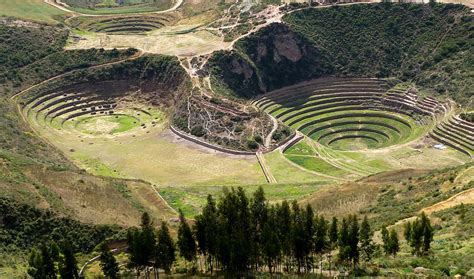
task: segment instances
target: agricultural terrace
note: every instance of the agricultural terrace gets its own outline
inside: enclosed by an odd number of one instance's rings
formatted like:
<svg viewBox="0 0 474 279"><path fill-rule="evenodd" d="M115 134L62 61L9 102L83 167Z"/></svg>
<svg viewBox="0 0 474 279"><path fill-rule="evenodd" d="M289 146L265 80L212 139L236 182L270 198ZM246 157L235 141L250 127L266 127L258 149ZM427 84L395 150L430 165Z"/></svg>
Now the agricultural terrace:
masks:
<svg viewBox="0 0 474 279"><path fill-rule="evenodd" d="M139 16L135 15L126 16L122 15L121 16L93 17L75 17L67 22L74 28L89 32L112 34L140 34L155 30L171 24L175 21L175 16L172 14L152 14L148 15Z"/></svg>
<svg viewBox="0 0 474 279"><path fill-rule="evenodd" d="M322 78L277 90L269 93L255 100L254 105L273 116L287 125L305 135L305 140L285 150L285 158L311 171L337 176L352 175L364 176L382 171L400 167L395 161L405 156L412 159L416 158L420 159L435 153L427 136L452 148L460 153L449 152L455 161L462 157L461 161L469 160L472 155L472 124L452 115L450 105L442 103L431 97L418 96L416 88L408 84L393 86L386 80L366 78Z"/></svg>
<svg viewBox="0 0 474 279"><path fill-rule="evenodd" d="M312 81L271 92L254 101L255 105L305 135L302 140L282 149L278 149L263 155L266 169L278 184L268 185L269 199L282 200L282 191L290 191L295 198L303 197L320 187L388 170L413 167L423 162L427 169L464 163L469 157L453 148L442 150L432 148L435 140L426 138L438 120L448 121L449 107L431 98L418 97L411 86L404 84L390 88L387 81L375 79L353 79L327 78ZM36 132L61 150L78 165L96 175L142 179L155 185L171 205L185 209L187 214L195 214L204 202L208 192L218 192L226 185L245 185L250 190L267 182L256 156L226 155L192 143L173 134L167 129L169 116L167 105L148 102L134 95L134 91L127 80L102 81L91 87L89 83L73 82L71 77L27 93L20 101L22 114ZM138 67L149 58L138 58L134 65ZM443 160L430 160L426 159L443 156ZM192 199L187 193L194 192ZM159 78L168 78L159 73Z"/></svg>

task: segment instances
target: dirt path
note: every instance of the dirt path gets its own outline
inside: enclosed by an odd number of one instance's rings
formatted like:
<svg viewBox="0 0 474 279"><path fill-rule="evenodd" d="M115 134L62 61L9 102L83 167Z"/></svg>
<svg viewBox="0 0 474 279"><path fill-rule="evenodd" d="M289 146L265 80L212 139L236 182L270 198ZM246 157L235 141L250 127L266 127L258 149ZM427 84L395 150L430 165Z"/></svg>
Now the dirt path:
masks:
<svg viewBox="0 0 474 279"><path fill-rule="evenodd" d="M272 129L268 135L267 136L265 140L265 147L269 148L271 144L273 134L275 133L278 128L278 122L272 115L268 114L270 117L272 121L273 125Z"/></svg>
<svg viewBox="0 0 474 279"><path fill-rule="evenodd" d="M466 190L455 195L451 197L446 200L442 201L430 206L423 209L419 212L424 212L427 214L431 214L435 212L451 208L461 204L461 203L466 204L473 204L474 202L474 188L473 188Z"/></svg>
<svg viewBox="0 0 474 279"><path fill-rule="evenodd" d="M266 164L265 158L261 152L257 152L256 155L258 161L266 178L269 184L270 183L277 183L277 181Z"/></svg>
<svg viewBox="0 0 474 279"><path fill-rule="evenodd" d="M430 215L436 212L448 209L457 206L461 204L474 204L474 188L472 188L461 192L445 200L424 208L419 211L419 213L424 212L428 215ZM388 227L392 227L402 225L408 222L414 221L416 218L416 216L412 216L398 221L394 224Z"/></svg>
<svg viewBox="0 0 474 279"><path fill-rule="evenodd" d="M77 12L72 10L68 8L68 5L64 3L59 0L44 0L44 2L54 7L59 9L77 16L94 17L105 17L109 16L110 17L114 16L127 15L148 14L157 14L168 13L173 11L180 7L184 2L184 0L177 0L173 6L165 10L149 12L142 12L118 14L89 14Z"/></svg>
<svg viewBox="0 0 474 279"><path fill-rule="evenodd" d="M459 180L464 178L464 175L470 172L472 172L473 177L474 175L474 166L472 166L470 167L458 174L454 181L452 182L455 184L456 184L460 181Z"/></svg>

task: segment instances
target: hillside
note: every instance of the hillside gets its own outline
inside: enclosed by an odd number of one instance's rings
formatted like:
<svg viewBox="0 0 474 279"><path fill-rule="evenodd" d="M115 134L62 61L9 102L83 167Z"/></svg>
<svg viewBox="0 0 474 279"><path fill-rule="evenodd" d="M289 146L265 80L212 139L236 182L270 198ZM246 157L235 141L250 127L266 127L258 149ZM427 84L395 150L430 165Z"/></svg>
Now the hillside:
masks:
<svg viewBox="0 0 474 279"><path fill-rule="evenodd" d="M332 188L326 188L301 201L302 205L308 203L314 207L315 211L327 217L340 217L355 213L359 215L368 215L377 231L384 226L394 227L401 237L403 230L403 225L424 210L434 220L435 236L432 254L420 260L409 253L409 247L406 242L402 242L402 255L396 258L378 255L374 261L373 270L378 270L374 266L385 267L384 274L388 276L414 275L416 267L422 266L427 269L426 273L435 276L462 274L468 273L472 275L473 227L472 219L473 201L472 191L473 187L472 173L473 163L461 167L438 170L429 172L421 170L409 170L383 173ZM444 205L435 207L456 194L460 195L458 199ZM465 210L465 220L461 215L461 210ZM461 203L465 203L465 209L461 209Z"/></svg>
<svg viewBox="0 0 474 279"><path fill-rule="evenodd" d="M37 244L54 229L58 235L64 233L73 237L69 232L72 224L77 227L84 226L85 231L77 231L78 241L92 230L104 231L97 241L88 243L86 252L118 229L102 229L95 225L132 226L138 224L139 217L143 211L154 212L154 217L157 223L176 214L157 193L153 186L142 181L93 176L78 168L58 150L38 136L25 121L18 116L16 104L9 98L21 90L46 79L77 69L95 65L110 63L132 57L137 51L117 51L91 50L67 52L62 50L67 33L62 28L32 24L31 26L1 25L2 47L1 59L2 63L0 95L0 127L2 131L0 138L0 191L2 223L2 232L8 232L6 235L2 233L2 258L11 258L14 262L18 255L20 263L25 255L22 251ZM51 225L50 229L38 230L35 219L43 213L45 222ZM32 226L25 228L12 228L23 218ZM19 233L10 232L10 229L25 230ZM34 236L30 234L31 230L37 230L38 234ZM141 62L151 63L145 57ZM131 64L127 64L127 69L132 70ZM65 231L57 231L61 225ZM16 240L10 236L17 233Z"/></svg>
<svg viewBox="0 0 474 279"><path fill-rule="evenodd" d="M60 278L67 251L64 241L70 242L76 268L86 264L85 278L104 278L100 261L96 258L104 247L119 264L117 269L122 277L149 277L158 270L161 276L234 277L295 277L340 276L435 277L460 275L474 276L474 113L474 17L468 7L454 4L374 3L302 3L282 4L278 1L156 0L65 0L53 2L34 0L0 2L0 48L0 278L23 278L36 261L28 255L46 243L55 254L53 241L60 245L62 256L55 259ZM406 240L405 225L421 217L423 223L414 231L425 240ZM399 245L395 252L387 252L387 241ZM371 258L361 252L372 248ZM331 226L334 216L340 223ZM364 227L364 216L371 227ZM387 240L383 228L390 230Z"/></svg>
<svg viewBox="0 0 474 279"><path fill-rule="evenodd" d="M360 77L394 77L404 81L412 81L419 85L428 89L437 96L448 96L461 102L467 101L472 98L472 79L473 43L469 31L474 23L468 9L459 5L375 4L346 7L316 8L303 9L286 15L283 20L286 25L272 25L238 42L236 50L231 52L218 53L210 61L211 72L217 88L227 89L242 97L248 97L311 78L328 75ZM281 47L285 39L289 41L285 48ZM236 75L226 76L233 71Z"/></svg>

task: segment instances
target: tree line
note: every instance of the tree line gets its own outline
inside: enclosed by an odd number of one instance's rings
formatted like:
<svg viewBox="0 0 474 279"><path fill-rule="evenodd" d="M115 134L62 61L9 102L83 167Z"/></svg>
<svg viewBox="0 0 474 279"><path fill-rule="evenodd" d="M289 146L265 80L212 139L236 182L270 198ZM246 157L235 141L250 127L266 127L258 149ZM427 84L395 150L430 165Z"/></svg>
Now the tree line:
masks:
<svg viewBox="0 0 474 279"><path fill-rule="evenodd" d="M244 276L260 272L305 274L337 269L352 271L356 270L361 262L368 263L380 251L395 258L400 249L400 242L396 230L383 227L381 231L382 245L377 245L374 241L374 232L366 216L360 220L355 214L339 219L335 218L329 219L315 213L310 204L302 206L295 201L270 204L266 199L263 189L259 188L249 199L241 187L224 191L222 196L217 202L210 194L201 213L196 216L191 225L180 211L177 238L173 238L166 222L162 222L157 231L154 226L148 213L143 214L140 227L129 229L127 233L128 256L127 269L144 278L157 277L159 269L170 274L178 256L192 266L190 273L220 273ZM428 253L433 236L433 230L428 217L422 213L420 218L405 224L404 235L414 255L421 256ZM100 257L102 270L107 278L118 278L119 270L117 262L112 252L103 244Z"/></svg>

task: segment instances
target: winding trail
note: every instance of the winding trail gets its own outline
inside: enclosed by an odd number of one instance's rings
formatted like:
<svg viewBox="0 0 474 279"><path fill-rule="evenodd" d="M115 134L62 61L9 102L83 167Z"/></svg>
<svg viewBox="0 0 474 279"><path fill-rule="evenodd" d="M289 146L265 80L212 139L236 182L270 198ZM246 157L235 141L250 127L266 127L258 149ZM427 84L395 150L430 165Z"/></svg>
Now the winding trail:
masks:
<svg viewBox="0 0 474 279"><path fill-rule="evenodd" d="M445 200L432 205L428 207L422 209L420 212L424 212L427 214L431 214L435 212L443 210L454 207L461 204L473 204L474 202L474 188L473 188L466 190L454 195L451 197Z"/></svg>
<svg viewBox="0 0 474 279"><path fill-rule="evenodd" d="M459 180L459 179L463 178L464 175L469 172L473 172L474 175L474 166L472 166L470 167L458 174L454 181L453 182L455 185Z"/></svg>
<svg viewBox="0 0 474 279"><path fill-rule="evenodd" d="M268 135L266 136L265 143L265 147L269 148L271 144L273 134L275 133L278 128L278 121L272 115L268 114L270 117L272 121L273 125L272 129Z"/></svg>

